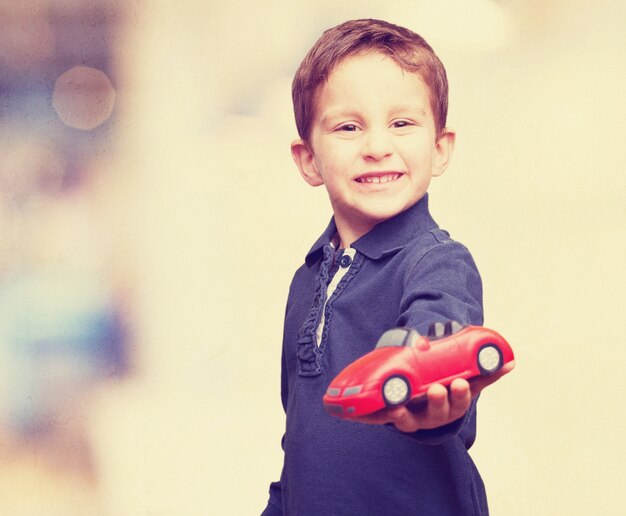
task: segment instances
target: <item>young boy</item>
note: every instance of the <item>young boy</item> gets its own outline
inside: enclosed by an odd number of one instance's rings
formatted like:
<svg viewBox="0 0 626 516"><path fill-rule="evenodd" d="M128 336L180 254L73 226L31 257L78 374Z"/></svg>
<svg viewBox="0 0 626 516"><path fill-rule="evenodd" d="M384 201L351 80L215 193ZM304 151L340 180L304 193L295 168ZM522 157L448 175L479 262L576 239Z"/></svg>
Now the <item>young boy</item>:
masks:
<svg viewBox="0 0 626 516"><path fill-rule="evenodd" d="M345 366L372 349L383 331L397 326L411 326L424 335L431 322L453 320L466 324L482 325L482 283L470 253L435 224L429 213L427 191L431 178L445 172L453 151L455 133L447 127L447 82L445 69L428 44L420 36L404 28L376 20L354 20L325 31L303 61L293 81L293 99L299 138L291 144L292 154L304 180L312 186L326 185L334 216L293 279L287 304L282 357L282 400L286 413L286 432L283 439L284 464L280 482L272 483L265 515L318 516L486 515L488 511L483 483L467 451L474 441L476 426L475 397L493 378L470 385L466 380L455 380L449 390L438 384L429 390L426 404L422 409L395 408L349 422L326 415L321 399L329 383Z"/></svg>

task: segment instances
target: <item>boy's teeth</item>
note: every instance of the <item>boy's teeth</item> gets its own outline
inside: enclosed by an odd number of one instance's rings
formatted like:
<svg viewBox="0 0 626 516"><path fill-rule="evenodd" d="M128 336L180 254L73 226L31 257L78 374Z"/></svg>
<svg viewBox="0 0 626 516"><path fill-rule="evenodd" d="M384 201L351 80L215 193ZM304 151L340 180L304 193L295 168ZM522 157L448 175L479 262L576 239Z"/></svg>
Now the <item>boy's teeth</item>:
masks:
<svg viewBox="0 0 626 516"><path fill-rule="evenodd" d="M375 176L358 178L357 181L363 183L385 183L397 179L398 174L389 174L382 176Z"/></svg>

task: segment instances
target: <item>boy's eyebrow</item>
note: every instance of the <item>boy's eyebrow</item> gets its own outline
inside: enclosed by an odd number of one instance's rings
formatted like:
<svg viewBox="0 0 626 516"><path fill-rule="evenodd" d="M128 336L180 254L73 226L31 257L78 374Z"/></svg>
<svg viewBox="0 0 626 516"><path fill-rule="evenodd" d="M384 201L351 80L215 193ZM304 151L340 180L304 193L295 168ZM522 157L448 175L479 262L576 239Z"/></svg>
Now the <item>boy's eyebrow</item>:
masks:
<svg viewBox="0 0 626 516"><path fill-rule="evenodd" d="M415 113L421 116L426 116L427 112L426 108L409 104L398 105L393 107L391 111L393 114L401 112L408 112Z"/></svg>
<svg viewBox="0 0 626 516"><path fill-rule="evenodd" d="M350 119L359 118L360 116L357 111L343 110L338 110L336 111L332 111L321 115L320 119L320 123L323 124L327 123L331 120L338 118L339 119ZM427 116L427 109L423 107L410 104L400 104L394 107L389 111L392 115L409 112L421 116Z"/></svg>
<svg viewBox="0 0 626 516"><path fill-rule="evenodd" d="M323 124L331 120L336 118L343 119L343 118L347 119L351 119L356 118L359 116L356 111L340 110L338 111L333 111L323 114L320 118L320 122Z"/></svg>

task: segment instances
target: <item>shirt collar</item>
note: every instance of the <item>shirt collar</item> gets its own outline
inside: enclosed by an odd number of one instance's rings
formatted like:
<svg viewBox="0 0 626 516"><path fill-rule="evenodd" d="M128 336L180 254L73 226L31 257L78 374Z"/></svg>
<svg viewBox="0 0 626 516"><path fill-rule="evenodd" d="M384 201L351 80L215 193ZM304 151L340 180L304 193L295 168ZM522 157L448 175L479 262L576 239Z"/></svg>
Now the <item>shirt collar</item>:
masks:
<svg viewBox="0 0 626 516"><path fill-rule="evenodd" d="M428 207L428 194L425 194L417 203L403 212L377 225L350 246L370 259L377 260L388 254L396 253L405 246L419 234L429 231L438 227L436 223L431 216ZM336 226L333 218L323 233L310 250L306 257L306 264L310 267L317 261L322 252L325 245L329 245L336 231Z"/></svg>

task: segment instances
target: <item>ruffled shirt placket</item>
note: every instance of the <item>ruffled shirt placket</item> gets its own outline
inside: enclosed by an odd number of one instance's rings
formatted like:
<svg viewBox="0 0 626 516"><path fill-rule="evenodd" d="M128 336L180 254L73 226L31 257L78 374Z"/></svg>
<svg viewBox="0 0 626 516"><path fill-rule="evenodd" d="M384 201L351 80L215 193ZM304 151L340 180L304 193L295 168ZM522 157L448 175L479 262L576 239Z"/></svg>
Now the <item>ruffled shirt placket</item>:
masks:
<svg viewBox="0 0 626 516"><path fill-rule="evenodd" d="M345 249L339 261L339 266L327 288L325 301L324 302L321 313L321 318L316 333L316 343L319 348L321 343L326 319L325 314L328 301L335 291L339 283L350 269L353 262L356 251L356 249L350 247Z"/></svg>

